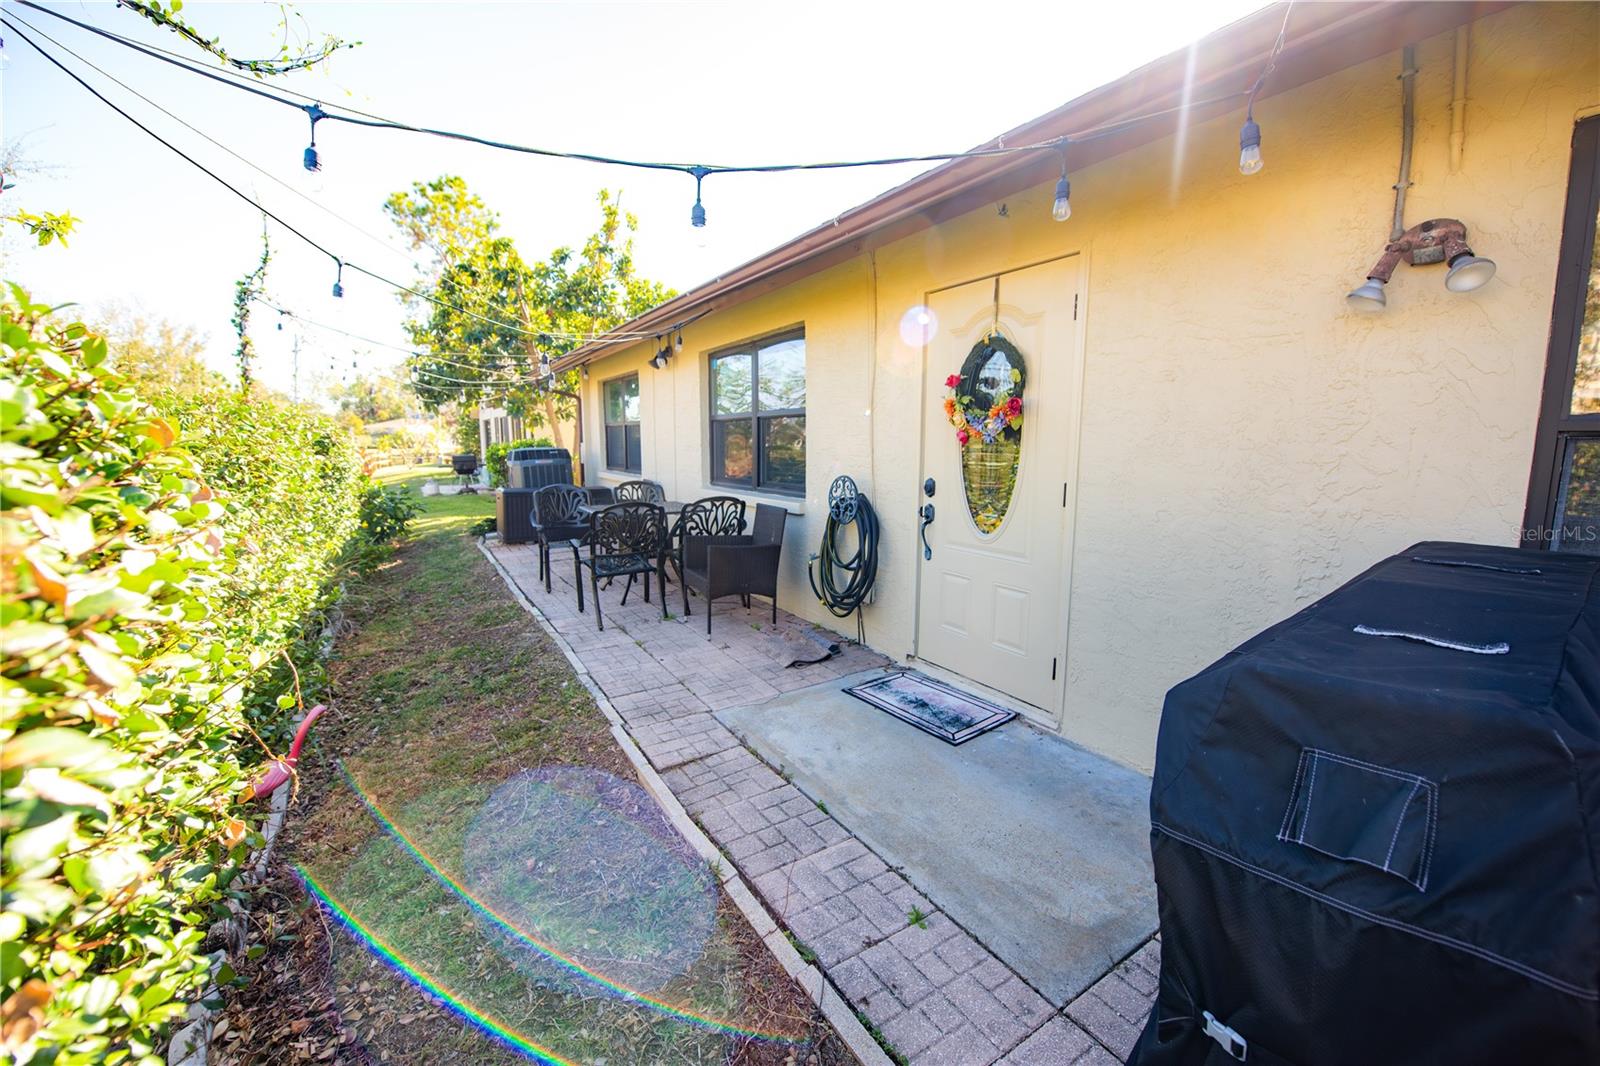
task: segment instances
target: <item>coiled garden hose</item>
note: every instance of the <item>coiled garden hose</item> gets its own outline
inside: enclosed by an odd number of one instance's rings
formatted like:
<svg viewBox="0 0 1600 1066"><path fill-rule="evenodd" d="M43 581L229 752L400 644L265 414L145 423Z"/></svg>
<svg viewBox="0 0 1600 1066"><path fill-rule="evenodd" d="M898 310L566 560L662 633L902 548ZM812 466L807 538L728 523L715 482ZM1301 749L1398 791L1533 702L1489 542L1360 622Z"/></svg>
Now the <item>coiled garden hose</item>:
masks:
<svg viewBox="0 0 1600 1066"><path fill-rule="evenodd" d="M845 475L835 479L829 491L829 514L824 530L820 553L811 557L807 572L813 591L832 615L841 619L857 613L858 636L864 637L864 628L859 612L869 597L875 582L878 562L879 522L869 500L859 493L853 480ZM841 556L850 526L856 529L855 551L847 557Z"/></svg>

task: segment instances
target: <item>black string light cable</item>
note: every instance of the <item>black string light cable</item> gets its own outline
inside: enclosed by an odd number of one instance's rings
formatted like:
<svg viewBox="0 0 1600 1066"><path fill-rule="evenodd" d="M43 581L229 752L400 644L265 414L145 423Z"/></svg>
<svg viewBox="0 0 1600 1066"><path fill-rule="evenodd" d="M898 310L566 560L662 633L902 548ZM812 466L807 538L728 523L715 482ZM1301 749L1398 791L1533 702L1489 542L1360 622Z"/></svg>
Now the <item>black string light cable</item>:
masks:
<svg viewBox="0 0 1600 1066"><path fill-rule="evenodd" d="M446 361L445 356L451 355L470 356L480 353L469 352L434 354L393 344L348 331L338 327L311 319L279 305L264 297L253 295L251 299L282 316L302 324L334 333L361 343L392 350L408 356ZM478 363L460 363L459 365L472 368L500 369L504 364ZM487 359L498 359L502 357L501 353L484 353Z"/></svg>
<svg viewBox="0 0 1600 1066"><path fill-rule="evenodd" d="M359 264L341 257L238 188L128 113L67 67L14 24L8 17L0 16L0 24L8 28L55 67L123 118L312 248L325 255L334 263L337 272L332 294L342 298L342 273L347 268L395 290L474 319L521 335L534 337L569 336L562 331L530 330L513 323L483 315L396 281ZM570 339L584 341L600 339L600 334L592 337L571 333ZM631 335L624 339L638 339Z"/></svg>
<svg viewBox="0 0 1600 1066"><path fill-rule="evenodd" d="M1000 156L1054 148L1054 141L1034 144L858 160L764 164L696 164L681 162L639 160L589 152L560 150L524 145L457 131L421 126L350 109L327 110L319 100L305 106L254 84L228 79L214 72L147 47L131 39L104 30L28 0L12 0L17 4L37 10L157 59L203 75L218 82L307 113L313 124L326 120L367 127L412 132L525 154L639 169L674 171L699 178L716 173L779 173L806 170L845 169Z"/></svg>
<svg viewBox="0 0 1600 1066"><path fill-rule="evenodd" d="M338 213L205 132L53 37L12 12L10 17L86 67L118 86L128 93L303 201L340 222L392 254L408 260L414 258L382 238L351 222Z"/></svg>
<svg viewBox="0 0 1600 1066"><path fill-rule="evenodd" d="M8 18L0 16L0 23L12 31L50 63L111 109L194 167L207 175L305 243L328 257L337 265L343 265L339 256L280 217L135 118L82 79L14 25Z"/></svg>
<svg viewBox="0 0 1600 1066"><path fill-rule="evenodd" d="M336 111L328 111L319 99L282 86L280 91L310 102L303 104L245 80L243 74L211 71L176 53L153 47L73 18L28 0L11 0L15 3L37 10L150 57L307 114L313 135L304 160L308 169L321 169L315 148L315 126L322 119L362 126L411 132L549 158L569 159L606 165L682 173L696 179L696 198L690 221L697 227L705 225L705 213L700 194L704 177L726 173L770 173L857 168L990 157L1046 151L1063 151L1069 143L1111 135L1146 121L1247 97L1247 122L1241 132L1241 170L1245 170L1250 147L1255 147L1253 174L1259 170L1259 127L1253 121L1253 104L1284 47L1294 0L1286 6L1283 21L1262 71L1251 88L1130 117L1068 135L1030 144L860 160L764 164L695 164L631 159L594 153L563 151L529 146L453 131L415 125L338 104Z"/></svg>
<svg viewBox="0 0 1600 1066"><path fill-rule="evenodd" d="M313 171L321 168L315 145L316 124L325 119L364 127L401 130L547 158L559 158L637 169L680 172L695 179L697 193L690 220L695 227L705 226L706 216L700 194L704 178L716 174L788 172L843 169L1002 156L1045 151L1063 152L1069 143L1111 135L1132 126L1177 112L1192 110L1247 97L1247 119L1241 134L1241 171L1252 174L1260 169L1259 128L1253 121L1253 103L1282 50L1293 2L1286 8L1283 23L1263 69L1252 88L1131 117L1069 135L1022 145L988 147L959 152L921 154L858 160L746 165L712 165L629 159L616 156L533 147L455 131L415 125L349 108L328 111L319 100L288 90L312 103L302 104L261 86L223 76L160 48L155 49L27 0L12 0L16 4L38 10L145 55L307 114L311 125L311 144L305 151L304 165ZM353 264L351 268L392 286L391 281ZM1057 197L1051 213L1059 216L1056 206L1063 198Z"/></svg>

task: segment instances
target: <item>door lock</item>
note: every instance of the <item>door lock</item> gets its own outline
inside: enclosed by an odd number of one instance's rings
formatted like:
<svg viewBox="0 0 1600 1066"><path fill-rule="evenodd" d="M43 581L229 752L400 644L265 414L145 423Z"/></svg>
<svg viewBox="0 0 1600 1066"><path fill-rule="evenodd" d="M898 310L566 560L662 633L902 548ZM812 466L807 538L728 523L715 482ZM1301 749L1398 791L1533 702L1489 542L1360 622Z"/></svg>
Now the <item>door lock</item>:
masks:
<svg viewBox="0 0 1600 1066"><path fill-rule="evenodd" d="M935 509L933 503L926 503L918 512L921 519L919 530L924 550L924 560L931 560L932 554L927 535L927 528L935 518Z"/></svg>
<svg viewBox="0 0 1600 1066"><path fill-rule="evenodd" d="M935 495L936 482L934 478L928 476L923 484L923 492L926 497L931 498Z"/></svg>

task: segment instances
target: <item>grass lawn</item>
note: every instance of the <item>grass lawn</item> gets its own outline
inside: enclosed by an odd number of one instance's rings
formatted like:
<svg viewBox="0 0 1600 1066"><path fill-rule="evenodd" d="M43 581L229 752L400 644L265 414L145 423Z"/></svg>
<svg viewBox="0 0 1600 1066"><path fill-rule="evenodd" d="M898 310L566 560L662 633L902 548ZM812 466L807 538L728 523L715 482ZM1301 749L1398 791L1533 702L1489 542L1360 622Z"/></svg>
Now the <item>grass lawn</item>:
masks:
<svg viewBox="0 0 1600 1066"><path fill-rule="evenodd" d="M245 967L247 981L229 1013L223 1062L330 1061L416 1063L510 1063L530 1056L454 1013L447 1000L563 1060L581 1063L838 1063L850 1057L721 891L716 876L670 830L640 787L603 717L558 650L511 597L466 530L493 510L492 494L427 497L410 539L380 571L348 592L345 630L335 643L331 712L317 728L264 899L254 910L255 940L269 949ZM387 961L311 902L294 869L301 869L391 956ZM664 1005L788 1040L765 1040L686 1020L606 984L637 991ZM415 487L429 476L448 481L445 467L380 471L380 480ZM440 996L420 988L398 970L419 974Z"/></svg>

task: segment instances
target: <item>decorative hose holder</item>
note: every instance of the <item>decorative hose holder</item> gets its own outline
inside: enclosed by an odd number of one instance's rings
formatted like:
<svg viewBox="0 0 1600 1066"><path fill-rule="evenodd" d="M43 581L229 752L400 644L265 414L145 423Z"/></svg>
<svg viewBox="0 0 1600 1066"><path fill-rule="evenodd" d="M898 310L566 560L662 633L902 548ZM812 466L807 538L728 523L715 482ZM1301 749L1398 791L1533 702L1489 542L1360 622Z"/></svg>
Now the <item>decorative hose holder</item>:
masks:
<svg viewBox="0 0 1600 1066"><path fill-rule="evenodd" d="M867 497L861 495L853 478L841 475L832 482L829 492L829 512L824 531L820 553L812 556L808 565L808 578L814 593L833 616L844 619L855 613L859 641L864 643L864 626L860 611L870 595L876 578L879 535L878 518ZM852 527L856 530L854 552L845 556L846 530Z"/></svg>

